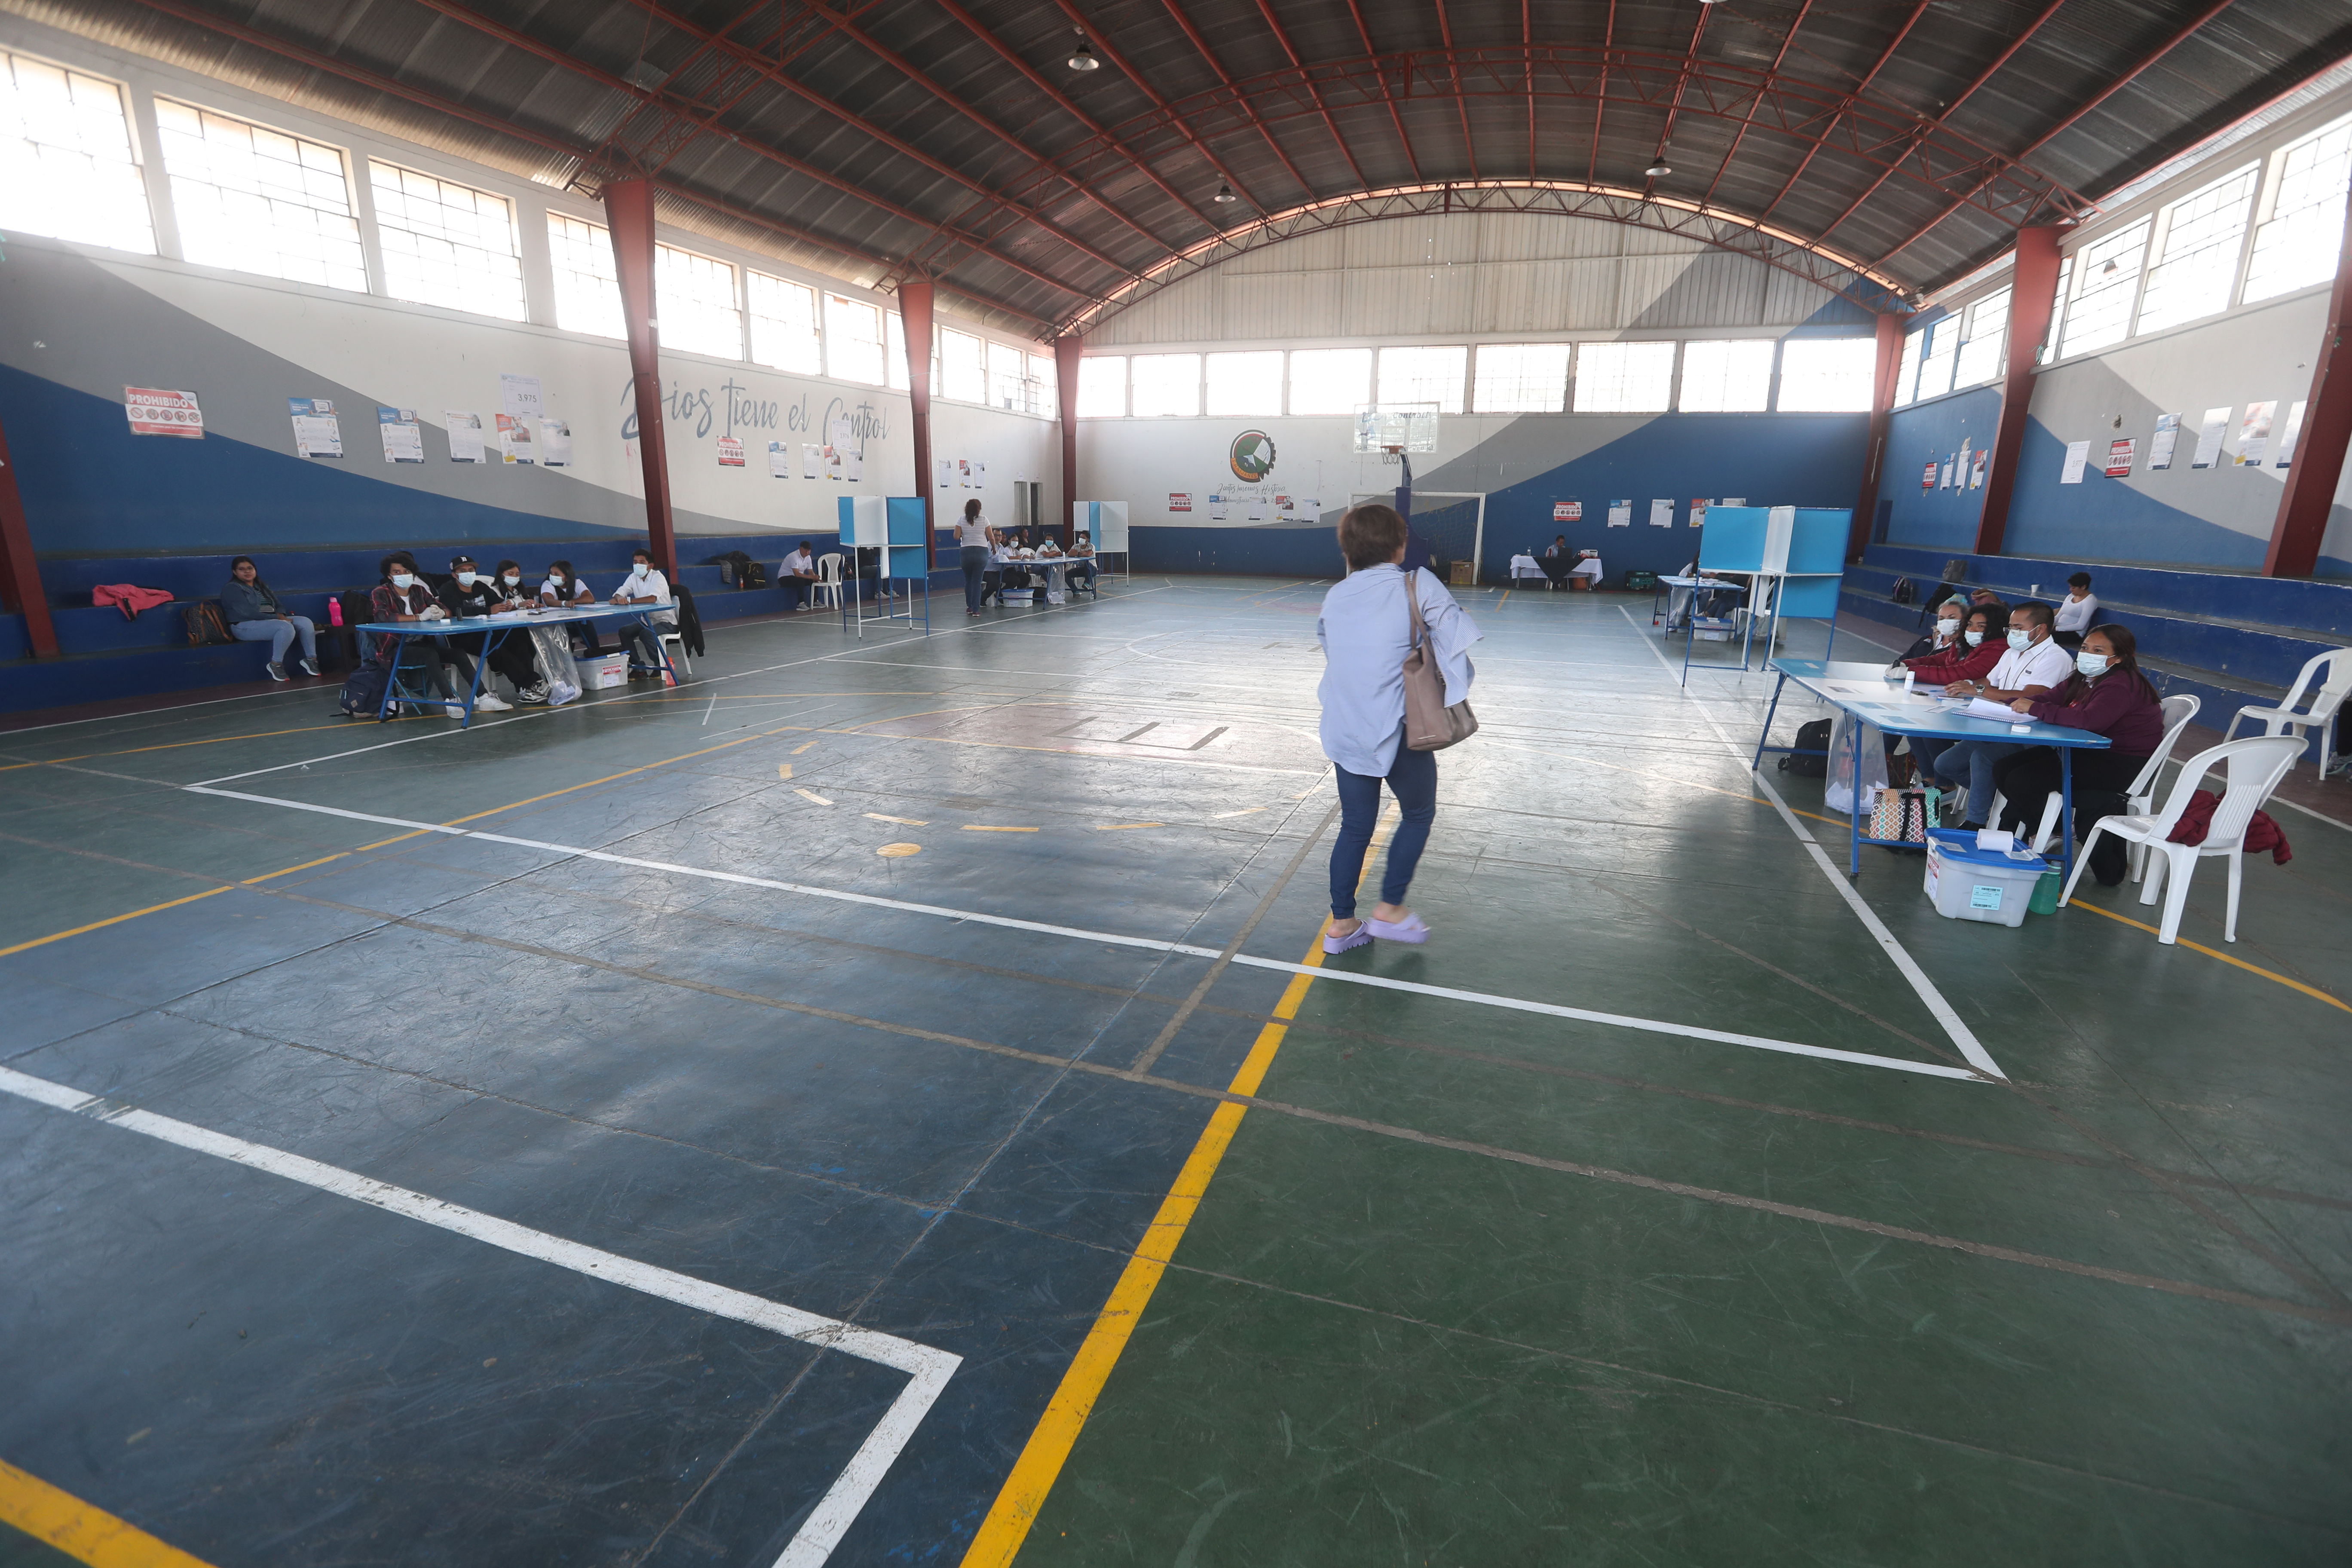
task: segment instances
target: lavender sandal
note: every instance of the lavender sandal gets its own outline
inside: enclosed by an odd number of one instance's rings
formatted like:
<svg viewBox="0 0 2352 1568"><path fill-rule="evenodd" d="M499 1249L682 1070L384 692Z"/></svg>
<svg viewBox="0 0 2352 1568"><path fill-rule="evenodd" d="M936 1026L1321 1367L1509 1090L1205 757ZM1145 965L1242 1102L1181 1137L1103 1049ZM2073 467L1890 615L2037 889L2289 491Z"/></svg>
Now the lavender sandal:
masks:
<svg viewBox="0 0 2352 1568"><path fill-rule="evenodd" d="M1433 932L1416 913L1409 911L1402 921L1389 922L1371 918L1365 919L1359 931L1381 940L1413 944L1426 943Z"/></svg>
<svg viewBox="0 0 2352 1568"><path fill-rule="evenodd" d="M1327 954L1338 954L1369 943L1373 940L1369 921L1360 922L1354 931L1342 935L1332 932L1327 929L1322 940L1323 949Z"/></svg>

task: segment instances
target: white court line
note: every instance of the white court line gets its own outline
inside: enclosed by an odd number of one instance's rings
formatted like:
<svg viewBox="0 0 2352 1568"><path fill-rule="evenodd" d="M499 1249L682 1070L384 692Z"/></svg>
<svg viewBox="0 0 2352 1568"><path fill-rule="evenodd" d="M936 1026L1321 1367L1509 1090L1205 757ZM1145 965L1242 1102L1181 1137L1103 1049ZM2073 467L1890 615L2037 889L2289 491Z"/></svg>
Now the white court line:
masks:
<svg viewBox="0 0 2352 1568"><path fill-rule="evenodd" d="M1162 940L1088 930L623 855L557 843L191 784L179 786L184 791L369 823L525 847L557 855L844 902L1094 942L1213 960L1224 957L1223 950ZM1969 1081L1986 1081L1980 1073L1943 1064L1920 1062L1440 986L1246 955L1236 955L1229 961L1235 965L1637 1030Z"/></svg>
<svg viewBox="0 0 2352 1568"><path fill-rule="evenodd" d="M629 1289L907 1373L910 1379L778 1558L774 1568L816 1568L824 1563L961 1363L953 1353L806 1311L574 1242L266 1145L257 1144L0 1067L0 1091L299 1183Z"/></svg>
<svg viewBox="0 0 2352 1568"><path fill-rule="evenodd" d="M2320 821L2347 831L2352 831L2352 824L2329 816L2311 808L2282 798L2273 794L2267 804L2284 806Z"/></svg>
<svg viewBox="0 0 2352 1568"><path fill-rule="evenodd" d="M0 731L0 745L9 737L35 733L50 729L120 720L128 720L182 712L199 707L310 693L315 695L328 687L289 687L248 693L228 698L207 700L162 708L115 714L91 716L78 720L56 721Z"/></svg>
<svg viewBox="0 0 2352 1568"><path fill-rule="evenodd" d="M1766 775L1751 767L1749 774L1813 860L1908 982L1967 1060L1987 1076L2005 1082L2006 1077L1937 988L1837 868L1807 827L1795 816ZM1695 708L1727 751L1745 767L1752 755L1731 742L1700 698L1677 683L1677 691ZM1619 608L1670 677L1676 674L1671 663L1621 605Z"/></svg>

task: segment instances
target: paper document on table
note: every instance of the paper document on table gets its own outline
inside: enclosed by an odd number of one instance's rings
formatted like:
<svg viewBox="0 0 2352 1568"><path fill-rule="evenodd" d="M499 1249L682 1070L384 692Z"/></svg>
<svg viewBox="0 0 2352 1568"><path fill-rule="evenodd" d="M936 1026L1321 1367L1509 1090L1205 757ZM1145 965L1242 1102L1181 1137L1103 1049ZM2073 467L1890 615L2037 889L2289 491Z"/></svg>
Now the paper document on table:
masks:
<svg viewBox="0 0 2352 1568"><path fill-rule="evenodd" d="M1969 717L2012 722L2018 721L2021 716L2004 703L1996 702L1981 698L1972 698L1963 711Z"/></svg>

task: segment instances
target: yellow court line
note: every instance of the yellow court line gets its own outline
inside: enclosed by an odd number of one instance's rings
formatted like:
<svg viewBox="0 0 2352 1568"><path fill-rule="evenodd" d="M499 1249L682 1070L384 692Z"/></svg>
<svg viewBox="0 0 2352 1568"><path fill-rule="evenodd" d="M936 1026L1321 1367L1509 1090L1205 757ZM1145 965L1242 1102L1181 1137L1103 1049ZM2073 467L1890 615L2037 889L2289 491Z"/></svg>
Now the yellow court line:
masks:
<svg viewBox="0 0 2352 1568"><path fill-rule="evenodd" d="M92 1568L208 1568L201 1560L0 1459L0 1521Z"/></svg>
<svg viewBox="0 0 2352 1568"><path fill-rule="evenodd" d="M1097 831L1115 831L1142 828L1154 828L1165 826L1165 823L1150 822L1112 825L1097 825Z"/></svg>
<svg viewBox="0 0 2352 1568"><path fill-rule="evenodd" d="M1243 1121L1246 1107L1227 1101L1218 1105L1062 1379L961 1561L961 1568L1008 1568L1030 1531ZM1231 1094L1255 1095L1315 976L1298 973L1293 977L1226 1089ZM1364 861L1367 879L1396 817L1392 811L1379 826ZM1326 917L1301 962L1310 969L1322 967Z"/></svg>
<svg viewBox="0 0 2352 1568"><path fill-rule="evenodd" d="M1034 833L1042 830L1036 826L968 825L961 825L961 831L1024 833Z"/></svg>
<svg viewBox="0 0 2352 1568"><path fill-rule="evenodd" d="M2347 1012L2352 1012L2352 1005L2331 994L2302 983L2191 941L2176 938L2176 944L2273 981ZM2091 903L2078 900L2071 901L2067 907L2083 909L2152 934L2160 935L2159 928Z"/></svg>
<svg viewBox="0 0 2352 1568"><path fill-rule="evenodd" d="M0 765L0 771L14 771L25 768L59 764L95 758L139 754L158 751L207 745L256 738L268 738L291 733L305 733L346 727L339 724L306 726L247 734L216 737L113 751L85 753Z"/></svg>

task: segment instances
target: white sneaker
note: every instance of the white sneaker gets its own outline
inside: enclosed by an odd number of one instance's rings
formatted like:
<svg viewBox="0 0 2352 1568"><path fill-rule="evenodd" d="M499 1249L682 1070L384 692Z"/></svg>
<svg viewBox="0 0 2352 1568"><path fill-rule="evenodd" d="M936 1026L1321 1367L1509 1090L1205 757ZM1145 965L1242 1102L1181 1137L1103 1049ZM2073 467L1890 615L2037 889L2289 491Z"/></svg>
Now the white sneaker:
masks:
<svg viewBox="0 0 2352 1568"><path fill-rule="evenodd" d="M485 691L478 695L474 705L477 710L501 711L509 710L513 705L492 693Z"/></svg>

